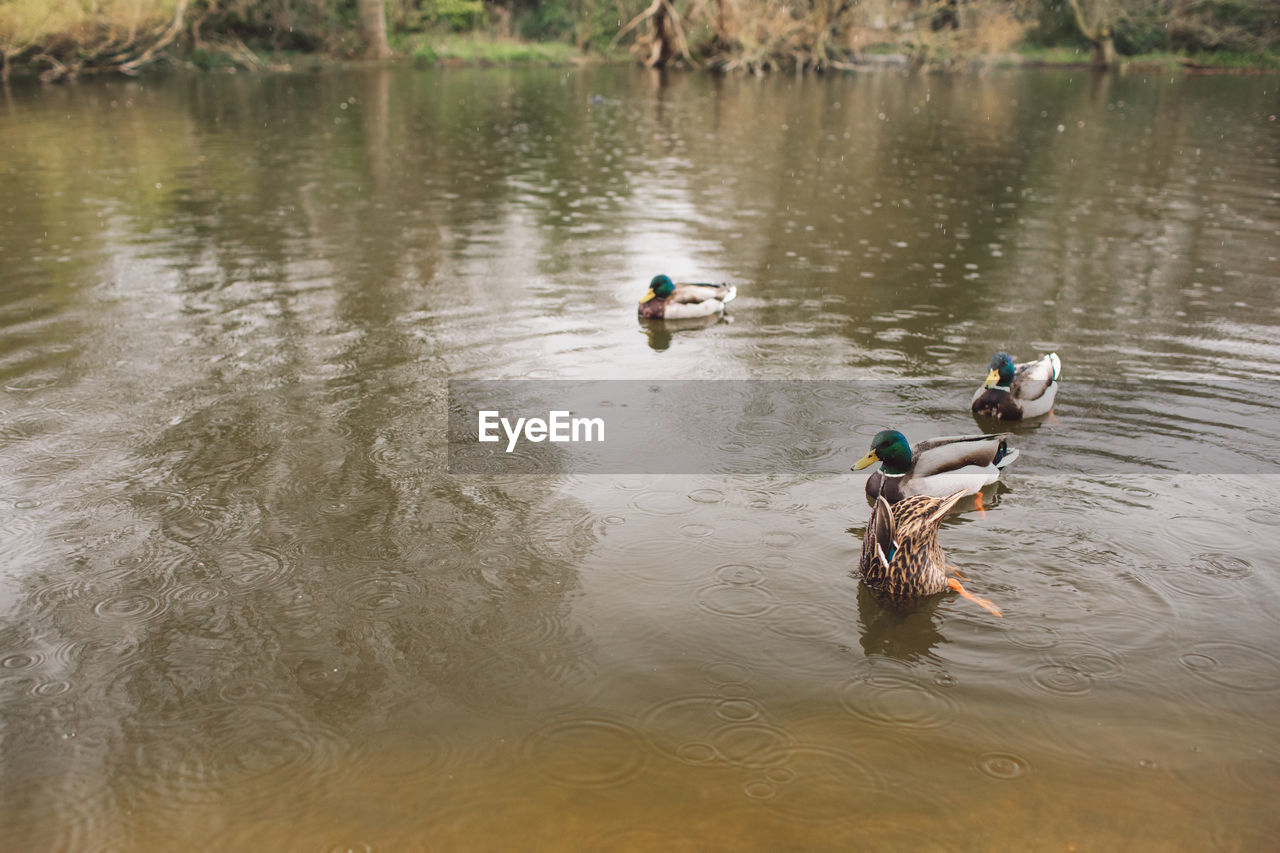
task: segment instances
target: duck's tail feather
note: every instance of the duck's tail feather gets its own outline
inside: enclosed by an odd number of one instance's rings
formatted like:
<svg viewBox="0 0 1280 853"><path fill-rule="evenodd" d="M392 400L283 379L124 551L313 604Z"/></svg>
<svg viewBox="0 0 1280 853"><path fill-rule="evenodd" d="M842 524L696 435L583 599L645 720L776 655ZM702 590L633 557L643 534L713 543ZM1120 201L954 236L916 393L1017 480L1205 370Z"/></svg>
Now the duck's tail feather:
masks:
<svg viewBox="0 0 1280 853"><path fill-rule="evenodd" d="M1003 469L1018 458L1019 452L1016 448L1010 448L1007 444L1007 439L1002 439L992 463L997 469Z"/></svg>
<svg viewBox="0 0 1280 853"><path fill-rule="evenodd" d="M937 506L933 508L926 520L926 523L931 526L935 526L939 525L948 512L968 493L968 489L961 489L952 493L945 498L941 499Z"/></svg>

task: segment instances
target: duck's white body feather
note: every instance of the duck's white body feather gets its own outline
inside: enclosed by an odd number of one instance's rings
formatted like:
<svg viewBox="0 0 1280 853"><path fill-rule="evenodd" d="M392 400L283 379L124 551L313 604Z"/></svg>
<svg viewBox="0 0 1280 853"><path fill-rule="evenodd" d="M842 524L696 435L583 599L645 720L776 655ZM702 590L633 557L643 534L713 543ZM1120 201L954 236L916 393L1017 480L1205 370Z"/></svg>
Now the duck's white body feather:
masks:
<svg viewBox="0 0 1280 853"><path fill-rule="evenodd" d="M736 287L684 284L678 286L671 299L667 302L663 314L663 319L686 319L708 316L722 311L726 303L732 300L736 295Z"/></svg>
<svg viewBox="0 0 1280 853"><path fill-rule="evenodd" d="M1017 459L1018 450L1006 447L1007 433L967 436L945 436L922 441L912 448L911 468L904 474L887 474L882 471L875 472L867 479L866 488L870 498L884 496L892 503L907 497L926 495L933 497L948 496L960 490L969 495L978 493L982 488L998 480L1003 469Z"/></svg>
<svg viewBox="0 0 1280 853"><path fill-rule="evenodd" d="M638 312L642 318L657 320L683 320L707 317L723 311L725 304L736 296L736 287L726 284L681 283L674 285L674 289L667 297L655 297L652 288L639 305Z"/></svg>
<svg viewBox="0 0 1280 853"><path fill-rule="evenodd" d="M1056 353L1050 353L1037 361L1016 365L1014 378L1009 392L1021 403L1024 418L1036 417L1047 413L1052 409L1061 373L1061 363Z"/></svg>
<svg viewBox="0 0 1280 853"><path fill-rule="evenodd" d="M994 465L982 466L969 465L952 471L919 478L914 477L905 484L902 490L903 495L907 497L918 495L936 496L940 494L950 494L963 489L965 495L976 494L984 487L998 481L1001 469Z"/></svg>

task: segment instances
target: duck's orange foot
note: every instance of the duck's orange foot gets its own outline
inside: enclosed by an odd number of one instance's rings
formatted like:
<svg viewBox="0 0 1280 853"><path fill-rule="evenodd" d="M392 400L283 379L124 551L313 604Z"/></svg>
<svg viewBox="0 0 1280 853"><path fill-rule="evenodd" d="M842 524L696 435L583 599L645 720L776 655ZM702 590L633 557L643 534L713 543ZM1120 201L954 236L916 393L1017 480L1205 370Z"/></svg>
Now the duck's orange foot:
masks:
<svg viewBox="0 0 1280 853"><path fill-rule="evenodd" d="M986 513L981 492L975 493L974 502L975 509L984 517Z"/></svg>
<svg viewBox="0 0 1280 853"><path fill-rule="evenodd" d="M957 567L947 564L946 569L957 578L961 580L967 580L967 577L961 573L961 572Z"/></svg>
<svg viewBox="0 0 1280 853"><path fill-rule="evenodd" d="M1002 618L1002 614L999 608L987 599L974 595L966 590L956 579L949 579L948 584L949 588L959 594L963 597L972 601L997 616Z"/></svg>
<svg viewBox="0 0 1280 853"><path fill-rule="evenodd" d="M1044 423L1048 425L1055 426L1060 424L1060 421L1053 410L1050 410L1045 417Z"/></svg>

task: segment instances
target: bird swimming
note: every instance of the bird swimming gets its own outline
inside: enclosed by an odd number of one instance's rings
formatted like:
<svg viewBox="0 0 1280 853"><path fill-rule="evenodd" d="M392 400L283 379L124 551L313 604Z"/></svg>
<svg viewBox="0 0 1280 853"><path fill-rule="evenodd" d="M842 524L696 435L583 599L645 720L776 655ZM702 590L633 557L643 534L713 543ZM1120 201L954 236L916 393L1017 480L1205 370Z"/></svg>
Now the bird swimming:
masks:
<svg viewBox="0 0 1280 853"><path fill-rule="evenodd" d="M902 432L895 430L883 430L874 435L869 452L852 466L852 470L859 470L879 461L882 467L868 476L865 489L869 499L884 498L891 504L912 496L925 495L941 498L959 489L965 494L978 494L981 488L995 482L1003 470L1017 458L1018 451L1007 446L1008 433L983 435L940 437L923 441L911 448Z"/></svg>
<svg viewBox="0 0 1280 853"><path fill-rule="evenodd" d="M1061 377L1061 364L1056 352L1045 355L1035 361L1015 365L1010 355L1005 352L998 352L991 359L987 378L971 399L971 411L976 415L1010 421L1041 416L1051 411Z"/></svg>
<svg viewBox="0 0 1280 853"><path fill-rule="evenodd" d="M666 274L659 274L652 279L649 288L640 301L638 311L639 317L650 319L684 319L708 316L723 311L725 304L736 297L736 287L727 284L693 283L675 283Z"/></svg>
<svg viewBox="0 0 1280 853"><path fill-rule="evenodd" d="M968 592L955 578L948 577L948 570L956 571L946 563L945 553L937 542L938 530L945 516L966 493L962 488L943 498L922 495L906 498L892 506L883 496L877 498L863 538L858 569L864 582L876 594L898 602L909 601L953 590L1000 617L1002 612L992 602Z"/></svg>

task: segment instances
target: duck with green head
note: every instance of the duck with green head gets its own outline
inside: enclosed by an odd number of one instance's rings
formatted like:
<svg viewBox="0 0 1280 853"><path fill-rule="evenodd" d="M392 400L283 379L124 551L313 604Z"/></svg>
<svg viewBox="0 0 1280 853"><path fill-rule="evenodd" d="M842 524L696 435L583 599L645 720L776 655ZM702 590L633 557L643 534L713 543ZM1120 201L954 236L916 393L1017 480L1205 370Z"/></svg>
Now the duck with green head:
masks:
<svg viewBox="0 0 1280 853"><path fill-rule="evenodd" d="M723 311L725 304L736 296L736 287L727 284L691 283L676 283L665 274L659 274L651 280L649 289L639 303L638 313L641 318L674 320L704 317Z"/></svg>
<svg viewBox="0 0 1280 853"><path fill-rule="evenodd" d="M866 482L866 494L872 501L882 497L892 504L910 497L924 495L943 497L959 490L964 494L978 495L981 488L995 482L1003 469L1017 458L1018 451L1007 446L1008 433L985 435L941 437L920 442L913 448L902 433L896 430L881 430L873 438L869 452L852 466L852 470L860 470L878 461L882 467L870 475Z"/></svg>
<svg viewBox="0 0 1280 853"><path fill-rule="evenodd" d="M997 352L989 362L989 373L983 385L975 393L971 401L971 411L976 415L1004 420L1019 420L1045 415L1052 409L1061 373L1061 363L1056 353L1050 353L1033 362L1015 364L1007 352Z"/></svg>
<svg viewBox="0 0 1280 853"><path fill-rule="evenodd" d="M922 495L906 498L893 506L882 496L877 498L863 538L859 562L859 570L863 580L872 591L897 603L906 602L953 590L1000 617L1001 611L989 601L969 593L956 579L947 576L950 567L937 540L938 530L945 516L967 492L960 488L943 499Z"/></svg>

